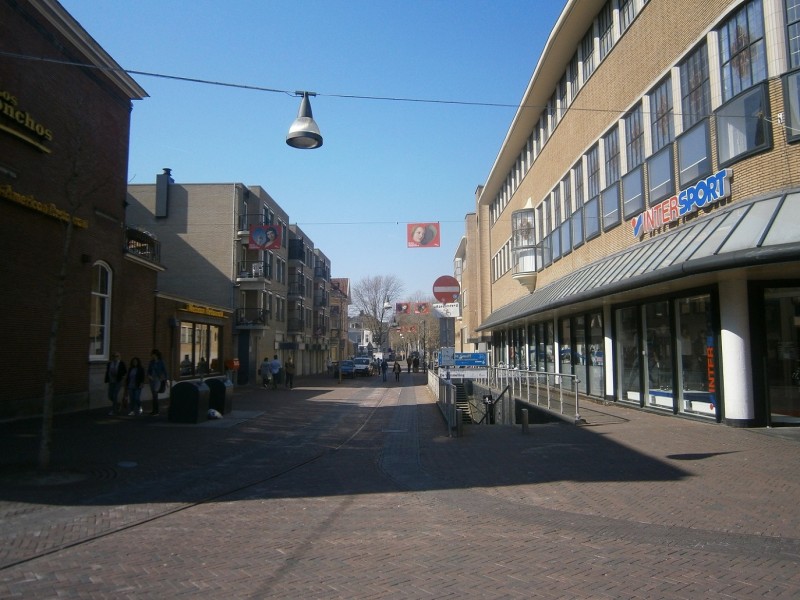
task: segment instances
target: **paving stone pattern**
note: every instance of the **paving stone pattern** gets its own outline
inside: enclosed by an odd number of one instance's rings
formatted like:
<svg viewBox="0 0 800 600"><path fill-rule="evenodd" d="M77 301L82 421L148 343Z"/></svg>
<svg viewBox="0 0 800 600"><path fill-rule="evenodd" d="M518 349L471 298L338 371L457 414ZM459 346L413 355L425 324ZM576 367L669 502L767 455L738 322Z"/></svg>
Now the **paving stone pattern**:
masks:
<svg viewBox="0 0 800 600"><path fill-rule="evenodd" d="M515 426L465 426L463 438L450 436L421 374L403 373L400 384L375 377L342 382L319 378L298 378L295 390L236 389L232 416L198 425L171 425L165 417L107 417L103 411L56 417L53 445L54 466L46 477L32 470L38 448L38 422L0 423L0 598L436 598L682 598L800 598L800 436L787 430L747 430L641 412L617 406L594 406L582 427L560 422L530 426L527 435Z"/></svg>

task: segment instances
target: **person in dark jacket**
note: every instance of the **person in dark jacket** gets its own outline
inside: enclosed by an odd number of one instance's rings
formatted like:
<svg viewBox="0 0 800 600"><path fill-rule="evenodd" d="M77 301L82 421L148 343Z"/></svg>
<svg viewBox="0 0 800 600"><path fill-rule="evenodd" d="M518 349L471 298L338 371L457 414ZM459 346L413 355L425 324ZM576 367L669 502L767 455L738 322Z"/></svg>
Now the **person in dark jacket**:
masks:
<svg viewBox="0 0 800 600"><path fill-rule="evenodd" d="M141 391L144 384L145 376L145 370L139 357L132 357L125 381L125 392L129 400L131 410L127 416L137 416L142 413L141 404Z"/></svg>
<svg viewBox="0 0 800 600"><path fill-rule="evenodd" d="M148 365L146 373L152 396L152 407L150 415L154 416L159 414L159 395L162 386L162 382L165 383L168 377L166 366L161 353L158 349L151 350L151 359ZM138 412L141 414L141 405Z"/></svg>
<svg viewBox="0 0 800 600"><path fill-rule="evenodd" d="M114 352L110 360L107 365L105 376L105 381L108 385L108 398L112 406L109 415L114 415L119 414L119 392L124 388L125 376L127 371L125 363L121 360L121 356L119 352Z"/></svg>

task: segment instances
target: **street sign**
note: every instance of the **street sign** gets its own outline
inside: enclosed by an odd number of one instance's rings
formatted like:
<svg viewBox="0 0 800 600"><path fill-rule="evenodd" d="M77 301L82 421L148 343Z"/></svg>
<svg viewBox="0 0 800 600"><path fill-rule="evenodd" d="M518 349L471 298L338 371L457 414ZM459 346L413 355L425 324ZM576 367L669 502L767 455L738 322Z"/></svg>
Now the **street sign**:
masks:
<svg viewBox="0 0 800 600"><path fill-rule="evenodd" d="M456 278L448 275L444 275L436 279L433 285L433 295L438 301L446 304L451 303L456 301L460 293L460 284Z"/></svg>
<svg viewBox="0 0 800 600"><path fill-rule="evenodd" d="M468 366L485 367L488 365L486 353L454 353L454 360L455 366Z"/></svg>

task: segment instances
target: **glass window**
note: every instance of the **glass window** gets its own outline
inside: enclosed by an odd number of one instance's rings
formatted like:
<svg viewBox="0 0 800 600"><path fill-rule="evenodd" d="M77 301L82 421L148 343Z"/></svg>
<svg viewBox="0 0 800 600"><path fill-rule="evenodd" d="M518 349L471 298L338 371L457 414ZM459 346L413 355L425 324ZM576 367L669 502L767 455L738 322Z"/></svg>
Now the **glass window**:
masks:
<svg viewBox="0 0 800 600"><path fill-rule="evenodd" d="M647 164L647 169L649 201L651 207L672 195L675 189L673 173L673 155L672 146L670 145L648 159Z"/></svg>
<svg viewBox="0 0 800 600"><path fill-rule="evenodd" d="M687 187L698 180L711 174L712 167L709 137L709 120L703 120L680 136L677 141L679 177L678 181L681 188Z"/></svg>
<svg viewBox="0 0 800 600"><path fill-rule="evenodd" d="M578 56L576 51L567 68L568 92L568 104L571 104L578 92L579 88L578 65Z"/></svg>
<svg viewBox="0 0 800 600"><path fill-rule="evenodd" d="M571 183L569 174L562 179L561 185L563 192L563 200L564 218L567 219L572 213L572 196Z"/></svg>
<svg viewBox="0 0 800 600"><path fill-rule="evenodd" d="M631 402L639 404L641 399L640 382L640 358L641 352L640 347L639 320L640 309L638 306L620 309L615 311L616 331L616 371L618 399L625 402Z"/></svg>
<svg viewBox="0 0 800 600"><path fill-rule="evenodd" d="M667 77L650 95L651 123L652 151L656 152L672 141L674 137L673 110L671 78Z"/></svg>
<svg viewBox="0 0 800 600"><path fill-rule="evenodd" d="M720 108L716 113L718 154L720 166L726 166L742 157L767 148L771 145L770 130L766 125L764 115L768 113L766 94L764 86L759 86L738 96Z"/></svg>
<svg viewBox="0 0 800 600"><path fill-rule="evenodd" d="M582 161L579 160L573 168L574 176L574 190L575 206L576 210L583 205L585 200L584 195L583 166Z"/></svg>
<svg viewBox="0 0 800 600"><path fill-rule="evenodd" d="M590 198L598 195L600 191L600 175L599 154L598 145L596 144L586 154L587 181L588 195Z"/></svg>
<svg viewBox="0 0 800 600"><path fill-rule="evenodd" d="M624 118L626 137L626 146L627 168L631 170L641 165L644 159L644 133L642 119L642 106L640 102L634 109L627 114Z"/></svg>
<svg viewBox="0 0 800 600"><path fill-rule="evenodd" d="M604 347L603 321L602 312L596 312L588 315L588 347L587 360L589 376L588 377L588 389L582 390L593 396L604 397L605 393L604 362L605 364Z"/></svg>
<svg viewBox="0 0 800 600"><path fill-rule="evenodd" d="M571 235L574 249L583 244L584 243L583 215L583 207L576 209L571 219Z"/></svg>
<svg viewBox="0 0 800 600"><path fill-rule="evenodd" d="M559 229L560 230L562 255L565 255L571 252L572 247L571 236L571 224L569 220L565 220L561 225Z"/></svg>
<svg viewBox="0 0 800 600"><path fill-rule="evenodd" d="M600 234L599 196L596 196L587 202L585 206L584 222L585 230L585 239L589 240Z"/></svg>
<svg viewBox="0 0 800 600"><path fill-rule="evenodd" d="M712 416L716 414L717 396L715 370L715 346L712 322L713 318L712 304L710 295L705 294L696 296L681 298L675 301L675 308L677 316L678 350L680 361L677 371L681 376L679 412Z"/></svg>
<svg viewBox="0 0 800 600"><path fill-rule="evenodd" d="M795 71L784 76L783 85L784 106L786 111L786 137L789 142L795 142L800 140L800 71Z"/></svg>
<svg viewBox="0 0 800 600"><path fill-rule="evenodd" d="M589 78L593 72L595 67L594 58L594 40L593 27L591 26L581 42L582 69L583 81L585 83Z"/></svg>
<svg viewBox="0 0 800 600"><path fill-rule="evenodd" d="M552 260L555 261L561 258L562 255L560 229L556 228L552 235L550 236L551 240L552 252Z"/></svg>
<svg viewBox="0 0 800 600"><path fill-rule="evenodd" d="M618 181L620 176L620 162L619 141L618 130L615 126L603 139L605 159L605 171L606 185L612 184Z"/></svg>
<svg viewBox="0 0 800 600"><path fill-rule="evenodd" d="M635 9L635 0L621 0L620 2L619 15L621 32L624 33L630 25L635 17L636 14Z"/></svg>
<svg viewBox="0 0 800 600"><path fill-rule="evenodd" d="M753 0L744 5L725 22L719 30L721 73L723 101L729 100L741 92L766 79L767 75L762 0Z"/></svg>
<svg viewBox="0 0 800 600"><path fill-rule="evenodd" d="M600 61L602 61L612 49L613 41L613 32L612 1L608 0L601 11L598 15L599 43Z"/></svg>
<svg viewBox="0 0 800 600"><path fill-rule="evenodd" d="M562 205L561 194L559 186L556 186L552 192L552 196L554 216L554 227L558 227L563 221L564 214L563 212Z"/></svg>
<svg viewBox="0 0 800 600"><path fill-rule="evenodd" d="M107 359L109 354L110 327L111 283L111 270L104 264L96 263L92 271L92 283L90 303L90 326L89 359Z"/></svg>
<svg viewBox="0 0 800 600"><path fill-rule="evenodd" d="M623 214L625 219L628 220L640 213L644 210L643 175L643 169L641 166L622 177L623 197Z"/></svg>
<svg viewBox="0 0 800 600"><path fill-rule="evenodd" d="M711 112L710 87L707 46L704 41L695 51L680 64L683 128L688 129L693 125L709 116Z"/></svg>
<svg viewBox="0 0 800 600"><path fill-rule="evenodd" d="M603 222L603 230L606 231L620 223L620 207L619 184L615 183L603 191L602 196Z"/></svg>
<svg viewBox="0 0 800 600"><path fill-rule="evenodd" d="M785 0L789 48L790 68L796 68L800 66L800 0Z"/></svg>

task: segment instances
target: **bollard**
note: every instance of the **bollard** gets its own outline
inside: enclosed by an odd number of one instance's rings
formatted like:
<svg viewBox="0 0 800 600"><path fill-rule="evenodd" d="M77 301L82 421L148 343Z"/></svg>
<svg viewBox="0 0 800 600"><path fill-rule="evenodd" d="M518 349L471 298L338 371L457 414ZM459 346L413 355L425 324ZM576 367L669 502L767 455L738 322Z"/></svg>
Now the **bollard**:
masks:
<svg viewBox="0 0 800 600"><path fill-rule="evenodd" d="M462 409L456 409L456 437L462 437L463 433L463 414Z"/></svg>
<svg viewBox="0 0 800 600"><path fill-rule="evenodd" d="M528 414L528 409L522 409L521 411L522 425L522 433L525 434L528 432L529 419Z"/></svg>

